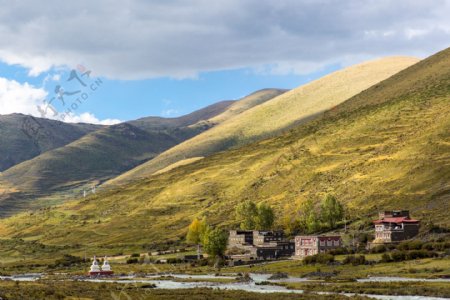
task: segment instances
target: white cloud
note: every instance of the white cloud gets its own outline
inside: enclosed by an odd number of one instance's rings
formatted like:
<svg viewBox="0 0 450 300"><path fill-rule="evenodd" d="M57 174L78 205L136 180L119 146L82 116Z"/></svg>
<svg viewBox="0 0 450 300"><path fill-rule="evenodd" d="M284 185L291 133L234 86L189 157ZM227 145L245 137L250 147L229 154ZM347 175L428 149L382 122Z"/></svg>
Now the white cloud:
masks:
<svg viewBox="0 0 450 300"><path fill-rule="evenodd" d="M89 123L93 124L110 125L121 123L123 121L116 119L108 119L100 120L92 114L87 112L83 113L79 114L81 115L76 115L72 114L68 115L64 118L64 121L70 123Z"/></svg>
<svg viewBox="0 0 450 300"><path fill-rule="evenodd" d="M179 114L179 111L175 109L166 109L161 112L161 115L164 117L173 117Z"/></svg>
<svg viewBox="0 0 450 300"><path fill-rule="evenodd" d="M14 80L9 80L5 78L0 77L0 114L21 113L28 114L37 115L37 105L41 103L45 98L47 96L47 92L41 88L37 88L27 83L22 84Z"/></svg>
<svg viewBox="0 0 450 300"><path fill-rule="evenodd" d="M174 78L195 77L199 72L249 67L257 69L269 67L274 72L303 72L315 67L322 68L323 62L340 63L343 58L355 60L351 57L375 57L396 54L425 56L449 46L450 36L450 1L442 0L429 1L411 0L321 1L299 0L225 0L159 1L129 0L122 2L107 0L90 1L86 0L70 1L62 5L56 0L41 1L23 0L14 1L0 0L0 60L12 64L19 64L28 68L30 75L35 75L54 66L67 66L71 68L80 63L87 66L98 75L110 78L129 79L169 76Z"/></svg>
<svg viewBox="0 0 450 300"><path fill-rule="evenodd" d="M61 77L61 75L59 74L54 74L51 78L52 81L60 81Z"/></svg>
<svg viewBox="0 0 450 300"><path fill-rule="evenodd" d="M44 108L44 102L47 96L47 92L42 88L38 88L33 86L28 83L20 83L16 81L0 77L0 114L20 113L32 115L38 117L42 117L42 113L39 113L38 106ZM123 121L116 119L107 119L101 120L94 116L92 113L86 112L79 114L74 114L66 115L62 121L61 112L54 114L49 108L46 116L45 117L66 122L73 123L81 122L86 123L109 125L119 123Z"/></svg>

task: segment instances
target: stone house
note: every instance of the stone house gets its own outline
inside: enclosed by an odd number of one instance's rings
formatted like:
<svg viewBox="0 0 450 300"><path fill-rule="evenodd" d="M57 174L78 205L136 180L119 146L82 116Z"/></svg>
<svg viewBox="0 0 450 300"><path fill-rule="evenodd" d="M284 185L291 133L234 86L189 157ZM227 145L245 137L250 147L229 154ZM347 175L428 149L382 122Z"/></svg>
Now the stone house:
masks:
<svg viewBox="0 0 450 300"><path fill-rule="evenodd" d="M239 230L231 230L229 234L228 247L229 250L239 250L242 252L231 255L231 259L248 260L257 260L276 259L282 257L292 256L295 249L294 242L285 239L283 231L261 231Z"/></svg>
<svg viewBox="0 0 450 300"><path fill-rule="evenodd" d="M295 258L303 259L304 257L317 254L326 252L333 249L339 248L343 246L342 240L340 236L334 236L312 235L306 236L295 236Z"/></svg>
<svg viewBox="0 0 450 300"><path fill-rule="evenodd" d="M375 240L371 243L373 247L374 244L396 243L412 238L419 233L420 221L410 218L409 211L405 210L399 211L398 209L393 211L385 211L379 213L379 219L374 221L373 222L375 226Z"/></svg>

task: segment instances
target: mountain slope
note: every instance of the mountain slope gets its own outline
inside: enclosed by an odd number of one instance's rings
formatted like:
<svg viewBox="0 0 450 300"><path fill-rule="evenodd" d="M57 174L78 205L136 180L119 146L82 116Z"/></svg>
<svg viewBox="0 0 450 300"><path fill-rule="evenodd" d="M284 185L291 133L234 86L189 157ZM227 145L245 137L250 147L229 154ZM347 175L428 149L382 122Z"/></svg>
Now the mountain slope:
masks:
<svg viewBox="0 0 450 300"><path fill-rule="evenodd" d="M181 160L194 157L204 157L231 148L244 145L257 140L274 135L295 125L318 116L322 112L335 106L349 98L418 61L417 59L408 57L391 57L364 63L341 70L290 91L260 105L253 107L213 128L166 151L150 161L108 182L110 184L120 184L150 175L155 172Z"/></svg>
<svg viewBox="0 0 450 300"><path fill-rule="evenodd" d="M147 117L132 121L126 122L147 131L164 131L178 138L183 141L211 128L246 110L265 102L279 95L283 94L287 90L271 88L259 90L238 100L228 100L219 102L193 112L187 115L175 118Z"/></svg>
<svg viewBox="0 0 450 300"><path fill-rule="evenodd" d="M275 208L279 219L293 214L296 207L307 199L320 200L325 193L332 193L349 207L349 219L375 214L378 209L409 209L414 217L422 220L422 228L426 228L430 221L441 226L450 226L448 215L450 207L450 56L450 48L419 63L368 89L325 113L316 120L303 124L278 137L264 140L238 149L225 151L198 161L116 189L107 190L83 200L75 200L62 206L30 214L25 213L0 221L0 235L8 237L36 239L45 244L68 245L76 255L86 248L104 253L154 247L155 243L179 242L184 239L188 223L196 216L207 216L209 223L232 227L237 224L233 213L235 205L245 199L268 203Z"/></svg>
<svg viewBox="0 0 450 300"><path fill-rule="evenodd" d="M158 131L170 129L174 129L182 127L186 127L190 125L193 125L203 120L207 120L213 117L223 113L236 101L230 100L225 100L213 104L206 107L193 112L189 114L174 118L152 117L146 117L131 121L128 121L127 123L147 131Z"/></svg>
<svg viewBox="0 0 450 300"><path fill-rule="evenodd" d="M209 122L208 119L223 114L227 116L234 115L227 109L238 105L239 101L222 101L182 117L170 119L151 117L107 127L87 135L63 147L50 151L10 168L0 176L0 182L7 194L14 193L7 199L0 200L0 216L16 211L16 208L27 209L26 203L30 202L28 207L37 206L36 200L39 200L40 205L62 202L65 198L82 193L81 189L90 187L120 174L154 157L163 151L211 127L219 122ZM268 89L253 94L249 97L259 99L246 106L258 105L258 101L263 102L285 91L273 89ZM240 101L247 103L247 96Z"/></svg>
<svg viewBox="0 0 450 300"><path fill-rule="evenodd" d="M68 144L78 139L88 133L102 128L103 126L88 124L72 124L46 119L32 117L21 114L11 114L9 115L0 115L0 172L1 172L17 164L37 156L45 152Z"/></svg>
<svg viewBox="0 0 450 300"><path fill-rule="evenodd" d="M49 151L33 159L11 168L3 173L3 178L17 186L29 191L51 190L63 186L70 187L73 182L78 184L82 181L101 180L117 174L126 169L131 165L147 160L169 146L176 144L176 140L164 133L156 134L149 133L127 123L123 123L105 128L87 135L76 141L64 147ZM61 174L60 170L64 170L65 176Z"/></svg>

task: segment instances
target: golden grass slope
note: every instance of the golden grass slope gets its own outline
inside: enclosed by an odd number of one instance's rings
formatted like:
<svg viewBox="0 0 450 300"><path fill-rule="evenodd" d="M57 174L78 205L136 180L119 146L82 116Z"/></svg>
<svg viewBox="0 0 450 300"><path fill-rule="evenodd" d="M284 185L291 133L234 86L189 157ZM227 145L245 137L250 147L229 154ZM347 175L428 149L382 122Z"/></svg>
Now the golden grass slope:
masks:
<svg viewBox="0 0 450 300"><path fill-rule="evenodd" d="M178 161L177 162L162 169L154 173L155 175L164 173L176 168L179 167L193 163L204 158L205 157L195 157L187 159Z"/></svg>
<svg viewBox="0 0 450 300"><path fill-rule="evenodd" d="M450 48L420 62L366 90L312 121L303 124L275 138L271 138L236 149L221 152L197 161L116 189L107 190L85 199L75 200L58 207L31 213L24 213L0 221L0 236L40 242L44 244L66 246L75 254L82 255L86 247L92 253L112 254L118 251L150 249L157 244L179 243L184 240L188 225L195 216L206 216L209 223L229 228L235 227L238 223L234 215L235 205L246 199L267 203L275 208L280 228L284 216L292 216L300 204L309 198L318 203L326 193L332 193L349 208L347 218L353 221L361 218L368 222L380 209L409 209L413 217L421 219L423 231L432 224L450 227L448 213L450 206L450 73Z"/></svg>
<svg viewBox="0 0 450 300"><path fill-rule="evenodd" d="M289 90L275 89L263 89L255 92L239 100L234 103L225 111L221 114L209 119L209 121L215 124L219 124L232 118L242 113L247 110L252 108L280 95Z"/></svg>
<svg viewBox="0 0 450 300"><path fill-rule="evenodd" d="M149 175L178 161L193 157L207 156L220 151L243 145L267 137L275 135L281 131L312 118L324 111L333 107L375 84L410 66L418 61L418 59L409 57L387 57L349 67L294 89L264 103L247 110L227 120L221 124L190 139L162 153L155 158L131 170L108 182L110 184L119 184Z"/></svg>

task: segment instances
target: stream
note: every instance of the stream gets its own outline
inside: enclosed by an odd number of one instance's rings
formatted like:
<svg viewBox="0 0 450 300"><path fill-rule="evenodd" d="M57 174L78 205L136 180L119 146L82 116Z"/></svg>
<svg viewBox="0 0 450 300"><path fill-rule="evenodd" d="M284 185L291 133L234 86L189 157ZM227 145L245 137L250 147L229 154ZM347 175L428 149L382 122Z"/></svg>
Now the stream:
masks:
<svg viewBox="0 0 450 300"><path fill-rule="evenodd" d="M232 290L240 290L249 292L266 293L293 293L302 294L303 290L296 290L288 289L282 286L260 284L264 282L278 283L283 282L304 282L309 280L307 278L291 277L280 279L269 279L272 274L262 274L250 273L251 282L235 282L231 283L209 282L206 280L215 279L235 279L237 275L221 275L217 276L212 274L195 275L181 274L149 275L139 279L132 276L125 276L114 278L87 278L78 280L93 282L105 282L126 284L141 283L155 284L157 289L178 289L201 288L212 288ZM359 282L446 282L450 283L450 279L433 279L417 278L395 277L371 277L357 280ZM365 296L375 299L384 300L443 300L447 298L421 296L375 295L365 294ZM36 281L45 275L34 272L33 274L26 274L7 276L0 276L0 280L27 281ZM192 282L180 282L171 279L186 279L199 280ZM343 295L351 296L355 294L349 293ZM324 292L318 294L332 294ZM166 279L160 280L165 275Z"/></svg>
<svg viewBox="0 0 450 300"><path fill-rule="evenodd" d="M198 288L212 288L234 290L240 290L249 292L266 293L293 293L302 294L303 290L296 290L288 289L282 286L270 285L262 285L259 283L266 282L276 283L283 282L304 282L309 280L306 278L292 277L281 279L268 279L272 274L259 274L251 273L252 282L244 283L227 283L199 281L193 282L178 282L170 279L170 277L181 279L205 280L212 279L233 279L237 276L228 276L222 275L218 276L212 275L198 275L176 274L167 274L162 276L171 276L164 280L157 280L163 275L151 275L141 279L135 279L129 276L116 279L85 279L86 281L95 282L113 282L126 284L139 283L144 283L155 284L157 289L175 289ZM450 279L418 279L395 277L374 277L370 278L357 280L360 282L381 282L416 281L445 282L450 282ZM444 300L445 298L422 296L375 295L365 294L365 296L375 299L384 300ZM343 295L351 296L355 294L349 293ZM319 294L333 294L324 292Z"/></svg>

